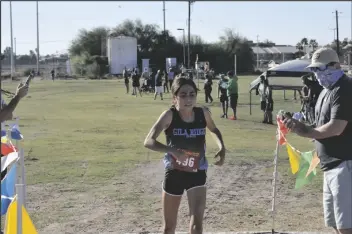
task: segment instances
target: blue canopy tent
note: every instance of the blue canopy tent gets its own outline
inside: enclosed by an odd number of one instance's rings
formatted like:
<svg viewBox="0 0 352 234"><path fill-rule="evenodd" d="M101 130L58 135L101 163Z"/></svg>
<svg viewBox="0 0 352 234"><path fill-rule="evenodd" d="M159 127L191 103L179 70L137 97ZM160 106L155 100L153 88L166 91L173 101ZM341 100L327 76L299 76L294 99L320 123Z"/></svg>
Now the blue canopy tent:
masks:
<svg viewBox="0 0 352 234"><path fill-rule="evenodd" d="M303 86L300 77L310 74L312 73L306 68L311 62L309 59L305 58L303 59L299 59L288 61L277 66L269 69L265 72L260 74L266 76L269 81L269 84L272 90L301 90L302 86ZM260 82L260 76L258 76L255 80L250 83L249 92L250 98L249 96L250 102L250 114L252 114L252 92L257 86Z"/></svg>

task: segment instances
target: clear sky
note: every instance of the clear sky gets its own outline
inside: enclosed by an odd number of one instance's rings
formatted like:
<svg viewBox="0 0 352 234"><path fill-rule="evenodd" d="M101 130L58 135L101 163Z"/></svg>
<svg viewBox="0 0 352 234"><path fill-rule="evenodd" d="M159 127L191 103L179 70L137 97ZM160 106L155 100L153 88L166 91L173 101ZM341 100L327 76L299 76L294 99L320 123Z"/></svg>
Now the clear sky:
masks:
<svg viewBox="0 0 352 234"><path fill-rule="evenodd" d="M332 12L336 10L342 12L339 18L340 36L341 40L346 37L351 38L351 1L340 2L336 1L325 2L321 1L311 2L234 2L209 1L207 2L196 2L192 8L191 34L200 35L205 41L212 42L216 41L226 28L230 28L251 40L255 41L258 34L260 40L268 39L278 44L286 44L295 45L301 38L306 37L317 40L319 44L327 44L334 40L335 16ZM154 23L163 27L163 1L139 2L108 2L96 1L86 2L82 1L78 2L49 2L41 1L39 5L40 51L42 55L66 51L71 41L77 34L79 29L84 28L89 29L100 26L114 27L126 19L135 19L139 18L145 23ZM36 2L17 2L12 2L13 26L13 35L17 41L17 54L27 53L36 48ZM166 28L171 31L174 36L181 37L183 33L176 28L187 28L186 23L188 15L188 6L187 2L166 1ZM9 2L1 1L1 50L10 45L10 17Z"/></svg>

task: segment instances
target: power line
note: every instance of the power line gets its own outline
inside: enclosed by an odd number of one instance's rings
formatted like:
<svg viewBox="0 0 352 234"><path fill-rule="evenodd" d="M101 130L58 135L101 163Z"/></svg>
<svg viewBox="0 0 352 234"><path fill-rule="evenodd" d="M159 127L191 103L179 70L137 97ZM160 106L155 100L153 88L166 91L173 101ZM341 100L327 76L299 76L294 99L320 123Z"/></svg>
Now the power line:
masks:
<svg viewBox="0 0 352 234"><path fill-rule="evenodd" d="M40 44L50 43L63 42L67 42L67 40L55 40L53 41L41 41ZM18 42L17 40L17 44L33 44L36 42L27 42L29 41L22 42L24 41L20 42L22 41Z"/></svg>

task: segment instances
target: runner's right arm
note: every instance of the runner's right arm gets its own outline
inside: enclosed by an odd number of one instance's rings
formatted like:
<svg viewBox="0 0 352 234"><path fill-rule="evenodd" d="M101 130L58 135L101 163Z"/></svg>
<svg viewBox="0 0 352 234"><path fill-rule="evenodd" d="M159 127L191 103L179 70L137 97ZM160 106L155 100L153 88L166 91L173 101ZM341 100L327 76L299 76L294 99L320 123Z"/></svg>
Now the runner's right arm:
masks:
<svg viewBox="0 0 352 234"><path fill-rule="evenodd" d="M144 144L145 147L151 150L159 152L166 153L175 151L175 149L168 146L159 142L157 139L160 134L163 130L167 129L171 123L172 119L172 111L168 110L162 113L159 118L153 126L145 139Z"/></svg>

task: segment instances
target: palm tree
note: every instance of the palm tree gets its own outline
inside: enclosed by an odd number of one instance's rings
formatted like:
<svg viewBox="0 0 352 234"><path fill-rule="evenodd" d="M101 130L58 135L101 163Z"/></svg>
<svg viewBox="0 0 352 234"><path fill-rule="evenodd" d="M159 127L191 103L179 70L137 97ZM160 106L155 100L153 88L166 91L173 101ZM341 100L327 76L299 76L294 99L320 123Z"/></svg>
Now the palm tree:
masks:
<svg viewBox="0 0 352 234"><path fill-rule="evenodd" d="M317 39L310 39L309 42L309 46L312 47L313 51L313 52L317 49L319 45L316 40Z"/></svg>

